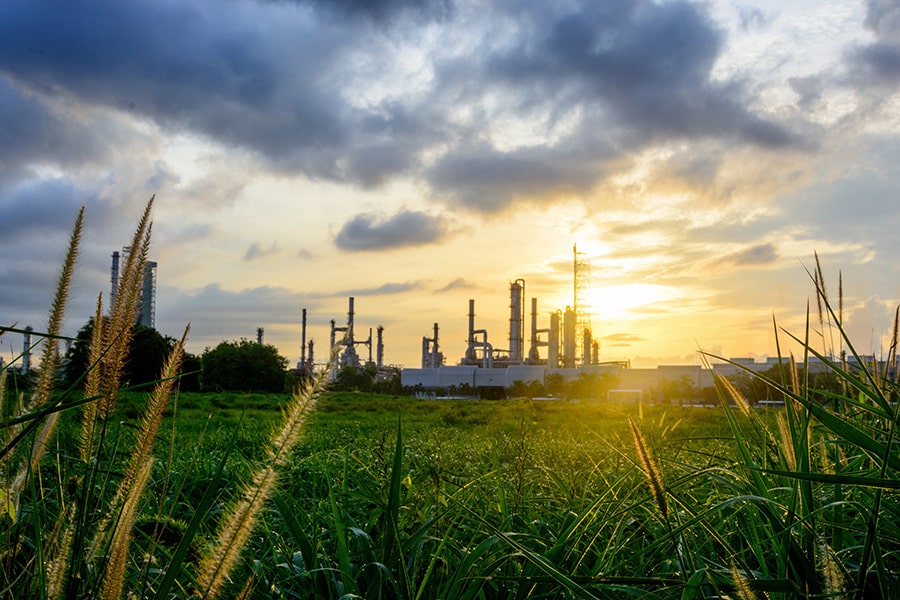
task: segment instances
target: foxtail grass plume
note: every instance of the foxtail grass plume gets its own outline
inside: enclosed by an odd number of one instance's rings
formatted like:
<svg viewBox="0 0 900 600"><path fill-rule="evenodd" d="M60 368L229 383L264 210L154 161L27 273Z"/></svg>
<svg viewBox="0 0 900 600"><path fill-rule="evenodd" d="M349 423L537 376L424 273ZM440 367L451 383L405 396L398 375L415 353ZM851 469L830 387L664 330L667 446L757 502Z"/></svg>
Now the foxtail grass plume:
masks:
<svg viewBox="0 0 900 600"><path fill-rule="evenodd" d="M719 373L715 371L714 376L717 382L724 388L740 410L744 416L749 418L751 415L751 409L749 403L743 395L733 384L730 380Z"/></svg>
<svg viewBox="0 0 900 600"><path fill-rule="evenodd" d="M60 332L83 229L85 209L82 205L75 222L51 307L42 356L40 376L26 410L33 411L49 401L54 376L59 358L59 354L56 339ZM40 462L59 417L59 412L52 412L44 420L33 442L30 458L20 469L10 486L9 498L17 498L27 480L28 474L34 471Z"/></svg>
<svg viewBox="0 0 900 600"><path fill-rule="evenodd" d="M215 598L221 595L240 554L269 498L277 485L280 468L286 464L290 450L298 441L307 417L314 408L319 394L325 388L330 370L337 356L337 351L342 345L337 344L327 367L311 381L306 382L300 390L295 392L283 416L282 426L272 438L267 451L267 459L253 474L249 482L241 487L239 497L226 509L215 540L198 565L198 585L196 596L204 598Z"/></svg>
<svg viewBox="0 0 900 600"><path fill-rule="evenodd" d="M160 375L160 379L149 396L142 415L139 433L131 452L131 456L123 477L105 518L101 522L91 546L89 556L93 559L105 541L111 519L110 515L115 515L120 507L129 503L136 504L136 500L143 492L146 479L141 479L144 466L153 462L152 449L164 412L173 391L180 369L184 352L184 347L190 328L189 324L185 329L182 337L171 350ZM120 537L130 537L130 528L124 528L119 521L115 526L114 539Z"/></svg>
<svg viewBox="0 0 900 600"><path fill-rule="evenodd" d="M738 598L741 600L758 600L760 597L752 588L748 579L738 568L735 562L731 561L731 570L732 580L735 586ZM769 595L762 593L761 597L767 599Z"/></svg>
<svg viewBox="0 0 900 600"><path fill-rule="evenodd" d="M84 397L90 400L82 406L82 415L81 434L79 448L82 460L87 463L95 453L93 445L94 435L98 412L96 399L100 397L102 389L100 377L101 369L100 365L103 354L103 314L102 293L98 295L93 324L92 333L88 353L88 371L85 378Z"/></svg>
<svg viewBox="0 0 900 600"><path fill-rule="evenodd" d="M45 550L48 557L45 564L45 573L47 593L47 598L60 598L63 587L64 579L68 566L75 529L74 517L75 505L70 503L63 511L50 537L51 542Z"/></svg>
<svg viewBox="0 0 900 600"><path fill-rule="evenodd" d="M792 471L796 470L796 456L793 439L790 429L784 414L780 413L777 416L777 422L781 440L781 446L788 469Z"/></svg>
<svg viewBox="0 0 900 600"><path fill-rule="evenodd" d="M629 416L629 423L640 465L647 478L649 486L657 505L658 509L664 520L668 519L668 509L665 489L662 478L661 472L647 445L643 436L639 429L632 419Z"/></svg>
<svg viewBox="0 0 900 600"><path fill-rule="evenodd" d="M103 360L100 366L102 370L100 376L103 386L100 399L99 410L104 420L111 415L118 401L122 373L133 333L134 317L138 306L144 267L149 250L152 228L150 216L155 196L151 198L147 204L133 236L129 252L121 276L115 303L112 307L109 318L100 320L104 324L103 343Z"/></svg>
<svg viewBox="0 0 900 600"><path fill-rule="evenodd" d="M132 538L131 534L137 517L140 497L141 493L132 493L127 496L125 501L117 512L116 531L112 539L109 552L109 558L103 580L100 598L121 598L124 587L126 570L128 558L128 548ZM150 476L153 464L153 460L147 460L142 464L133 481L133 490L143 490Z"/></svg>

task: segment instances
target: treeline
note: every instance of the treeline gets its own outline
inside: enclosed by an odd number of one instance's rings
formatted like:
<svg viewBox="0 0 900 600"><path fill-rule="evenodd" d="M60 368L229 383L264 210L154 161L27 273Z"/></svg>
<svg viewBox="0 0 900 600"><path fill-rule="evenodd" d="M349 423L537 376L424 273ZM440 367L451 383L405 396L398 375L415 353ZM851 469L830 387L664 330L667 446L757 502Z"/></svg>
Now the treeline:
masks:
<svg viewBox="0 0 900 600"><path fill-rule="evenodd" d="M179 387L180 391L222 391L279 393L292 391L301 381L304 374L288 368L288 359L280 355L275 346L242 339L237 341L224 341L198 355L185 353ZM137 324L133 327L128 357L123 367L123 382L132 387L155 383L158 379L165 359L176 342L174 338L162 334L155 329ZM372 364L362 368L344 367L337 372L332 388L339 391L352 391L401 394L399 370L393 369L379 371ZM88 352L94 326L93 317L79 331L75 340L64 356L60 383L67 386L76 386L90 368ZM33 377L25 377L19 387L25 387Z"/></svg>
<svg viewBox="0 0 900 600"><path fill-rule="evenodd" d="M291 390L293 382L287 369L288 360L280 355L276 347L266 344L259 344L243 339L238 341L224 341L213 348L206 348L201 355L185 353L179 385L181 391L214 391L267 392L278 393ZM152 383L158 380L164 361L177 340L159 333L156 329L136 324L132 330L132 337L126 361L123 367L123 380L129 386L139 386ZM94 325L93 317L79 331L75 340L64 356L61 382L66 385L76 385L90 368L88 352Z"/></svg>

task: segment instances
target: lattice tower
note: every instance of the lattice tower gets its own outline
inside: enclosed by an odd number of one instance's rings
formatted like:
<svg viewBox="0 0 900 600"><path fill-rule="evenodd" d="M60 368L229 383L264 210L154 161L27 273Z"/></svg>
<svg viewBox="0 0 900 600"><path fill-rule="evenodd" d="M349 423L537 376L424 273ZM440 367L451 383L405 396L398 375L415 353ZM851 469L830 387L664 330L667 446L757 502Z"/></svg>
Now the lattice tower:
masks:
<svg viewBox="0 0 900 600"><path fill-rule="evenodd" d="M584 334L585 330L591 331L591 309L589 297L591 286L591 266L589 257L583 252L577 252L577 243L573 248L574 282L574 310L576 314L576 359L581 356L582 364L590 364L590 348L584 348Z"/></svg>

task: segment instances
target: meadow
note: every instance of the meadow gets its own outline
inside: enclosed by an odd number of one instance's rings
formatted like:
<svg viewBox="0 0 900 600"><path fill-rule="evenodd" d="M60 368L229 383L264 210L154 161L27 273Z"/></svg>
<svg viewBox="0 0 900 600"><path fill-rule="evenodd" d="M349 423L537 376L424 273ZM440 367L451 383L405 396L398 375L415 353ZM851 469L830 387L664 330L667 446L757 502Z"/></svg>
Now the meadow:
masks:
<svg viewBox="0 0 900 600"><path fill-rule="evenodd" d="M803 346L802 363L814 356L828 366L837 384L826 390L814 385L788 355L774 374L753 373L784 407L755 410L727 378L715 379L721 408L646 407L559 401L427 401L399 397L327 392L327 370L285 396L179 393L177 385L187 328L151 389L129 390L122 376L149 237L150 202L137 228L113 308L97 304L86 376L68 389L53 387L59 359L54 343L44 343L38 380L27 395L0 383L3 444L0 453L0 596L12 598L382 598L386 599L593 598L894 598L900 575L900 522L896 338L883 362L869 364L856 354L842 327L841 299L831 305L819 265L810 273L819 306L802 336L776 331ZM79 214L42 338L58 338L82 226ZM837 340L838 353L822 340Z"/></svg>

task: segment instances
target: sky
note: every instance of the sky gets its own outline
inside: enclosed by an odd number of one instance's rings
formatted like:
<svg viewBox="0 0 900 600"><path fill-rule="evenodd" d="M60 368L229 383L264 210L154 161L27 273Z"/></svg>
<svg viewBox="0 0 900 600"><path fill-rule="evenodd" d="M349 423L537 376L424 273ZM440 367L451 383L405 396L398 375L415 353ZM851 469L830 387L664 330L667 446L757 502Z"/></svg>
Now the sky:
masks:
<svg viewBox="0 0 900 600"><path fill-rule="evenodd" d="M603 360L630 360L633 366L699 363L699 350L723 356L775 356L776 327L803 337L808 306L812 305L812 340L833 345L818 327L810 270L817 254L832 298L842 289L844 322L859 352L884 353L900 296L900 5L894 0L691 1L603 0L374 0L156 0L60 2L33 0L0 4L0 324L43 329L69 234L80 206L86 206L86 229L63 332L73 336L93 313L98 293L108 302L111 254L128 243L143 207L154 194L152 260L157 261L156 329L176 338L190 322L189 351L198 353L225 340L255 339L258 327L293 365L300 357L300 313L306 307L317 358L326 357L331 320L346 323L349 297L355 297L357 339L383 325L386 363L418 367L423 338L439 323L441 348L451 365L464 355L469 298L475 300L476 328L487 329L494 348L508 348L510 282L524 278L526 298L538 298L538 327L549 328L549 314L573 303L573 245L591 265L591 327ZM22 348L20 335L0 335L0 353L7 361Z"/></svg>

